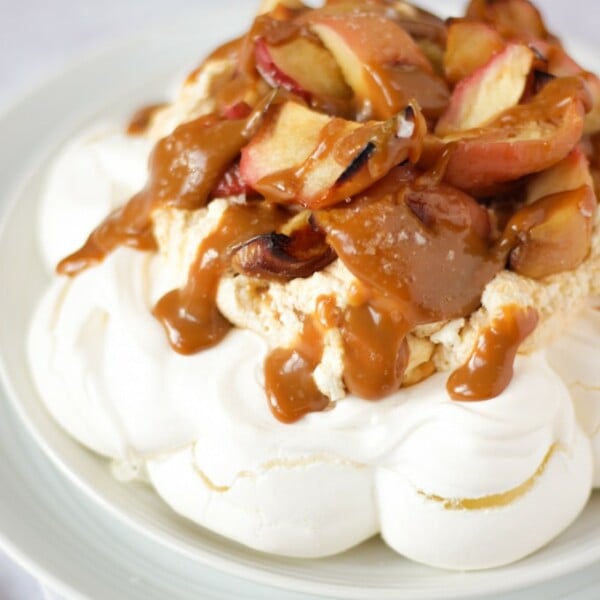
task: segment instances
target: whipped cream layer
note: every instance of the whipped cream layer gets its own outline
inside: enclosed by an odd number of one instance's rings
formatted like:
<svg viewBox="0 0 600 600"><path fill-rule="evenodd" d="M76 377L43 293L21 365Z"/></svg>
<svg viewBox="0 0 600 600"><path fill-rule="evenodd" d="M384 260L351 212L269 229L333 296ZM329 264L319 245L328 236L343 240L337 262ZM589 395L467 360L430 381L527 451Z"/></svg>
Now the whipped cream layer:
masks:
<svg viewBox="0 0 600 600"><path fill-rule="evenodd" d="M578 425L569 390L542 353L516 359L514 380L500 397L481 403L455 403L447 397L443 372L376 403L347 396L331 411L309 415L294 425L285 425L272 418L262 386L262 364L268 349L263 339L247 331L233 330L220 345L191 357L173 353L150 309L160 296L178 284L178 275L162 256L119 249L100 266L71 279L57 279L41 303L32 325L28 349L32 371L42 398L57 421L81 443L114 460L146 465L153 486L174 509L200 524L257 549L294 556L320 556L340 552L381 531L388 544L402 554L432 565L459 569L484 568L509 562L532 552L561 532L583 508L591 489L593 462L599 463L598 443L594 460L589 437L598 433ZM109 133L104 142L96 136L76 143L78 159L65 154L53 172L42 215L60 215L80 202L81 189L65 180L88 176L87 187L105 190L94 200L104 207L117 205L139 186L140 174L123 160L106 161L95 171L86 158L117 147L137 165L145 161L148 149L141 140ZM55 217L42 219L42 247L49 264L64 252L63 237L79 241L88 224Z"/></svg>

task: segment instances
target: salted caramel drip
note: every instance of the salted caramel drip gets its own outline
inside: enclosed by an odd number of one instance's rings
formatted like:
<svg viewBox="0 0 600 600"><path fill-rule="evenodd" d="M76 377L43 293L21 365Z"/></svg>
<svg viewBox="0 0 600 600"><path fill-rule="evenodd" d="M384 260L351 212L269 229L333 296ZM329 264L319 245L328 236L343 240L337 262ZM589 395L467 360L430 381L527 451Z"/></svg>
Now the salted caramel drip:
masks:
<svg viewBox="0 0 600 600"><path fill-rule="evenodd" d="M217 344L231 328L229 321L220 313L216 304L216 297L219 281L229 265L231 249L250 237L276 229L286 219L283 211L275 206L257 202L229 206L222 217L218 229L205 238L200 245L194 262L190 270L186 285L182 288L173 290L161 298L153 309L153 314L163 325L170 343L174 350L182 354L192 354Z"/></svg>
<svg viewBox="0 0 600 600"><path fill-rule="evenodd" d="M295 422L310 412L320 412L329 406L329 400L318 388L312 376L321 359L323 351L323 335L317 319L312 314L305 318L302 332L295 344L292 348L278 348L272 351L267 357L264 364L265 388L271 411L277 419L285 423L291 423Z"/></svg>
<svg viewBox="0 0 600 600"><path fill-rule="evenodd" d="M383 398L400 388L409 357L409 351L405 337L408 332L409 326L399 310L376 308L368 302L358 306L350 306L345 310L341 330L344 342L344 381L349 391L359 397L371 400Z"/></svg>
<svg viewBox="0 0 600 600"><path fill-rule="evenodd" d="M379 65L363 65L369 88L373 90L369 98L382 98L377 104L377 117L382 118L388 118L398 112L407 102L416 100L424 115L429 119L435 119L441 116L449 104L450 90L444 79L433 73L429 73L417 66L411 65L383 64ZM370 108L358 106L358 114L368 113Z"/></svg>
<svg viewBox="0 0 600 600"><path fill-rule="evenodd" d="M538 321L538 312L530 307L509 306L504 308L501 316L493 320L490 326L478 336L475 347L467 363L453 372L447 382L447 390L452 399L460 401L479 401L491 399L502 393L510 383L513 375L513 365L518 349L525 339L534 331Z"/></svg>
<svg viewBox="0 0 600 600"><path fill-rule="evenodd" d="M126 128L126 133L131 136L143 135L147 130L156 112L166 106L164 103L156 103L140 108L132 115Z"/></svg>
<svg viewBox="0 0 600 600"><path fill-rule="evenodd" d="M102 261L107 255L119 246L126 246L141 250L154 250L156 246L152 231L151 215L157 208L168 207L193 210L205 205L212 191L253 133L265 105L260 105L247 119L235 120L223 120L215 114L210 114L177 127L172 134L160 140L154 148L149 161L149 177L145 188L122 207L112 213L92 232L83 246L58 264L57 269L58 274L73 276L87 268Z"/></svg>
<svg viewBox="0 0 600 600"><path fill-rule="evenodd" d="M414 184L420 174L409 166L393 169L388 176L347 205L315 212L316 221L326 232L328 241L347 268L373 293L396 303L411 328L420 324L466 316L479 307L482 289L505 264L491 250L488 239L489 219L486 211L467 195L447 185L420 188Z"/></svg>

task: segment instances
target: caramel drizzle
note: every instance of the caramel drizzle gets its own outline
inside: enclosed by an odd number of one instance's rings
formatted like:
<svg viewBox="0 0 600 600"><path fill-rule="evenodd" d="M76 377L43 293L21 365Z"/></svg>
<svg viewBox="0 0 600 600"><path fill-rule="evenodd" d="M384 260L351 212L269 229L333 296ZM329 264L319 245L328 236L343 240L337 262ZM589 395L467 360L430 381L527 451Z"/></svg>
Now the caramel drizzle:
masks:
<svg viewBox="0 0 600 600"><path fill-rule="evenodd" d="M277 419L285 423L293 423L309 413L323 411L329 404L329 399L318 388L313 377L313 373L321 360L323 351L323 335L316 318L312 315L305 317L302 332L292 348L278 348L272 351L267 357L264 364L265 388L271 411Z"/></svg>
<svg viewBox="0 0 600 600"><path fill-rule="evenodd" d="M530 307L524 308L514 305L503 308L501 316L493 320L489 327L479 334L474 350L466 363L451 374L447 382L447 390L452 399L460 401L481 401L496 397L504 391L512 379L514 362L518 349L525 339L534 331L538 321L538 312Z"/></svg>
<svg viewBox="0 0 600 600"><path fill-rule="evenodd" d="M274 230L282 224L286 215L278 206L258 202L238 205L230 205L221 218L218 229L205 238L200 245L185 286L171 291L161 298L153 309L153 314L162 324L173 349L182 354L192 354L216 344L221 341L231 328L231 323L219 312L216 301L219 280L229 265L231 249L253 236Z"/></svg>
<svg viewBox="0 0 600 600"><path fill-rule="evenodd" d="M229 166L234 162L242 147L252 137L265 110L270 104L272 97L266 97L246 120L224 120L213 113L177 127L173 133L158 142L152 152L149 163L149 177L145 188L134 196L122 207L114 211L93 231L80 249L60 261L56 269L59 274L73 276L90 267L103 261L105 257L119 246L126 246L140 250L155 250L157 246L152 229L152 213L159 208L166 207L192 210L200 208L206 204L212 191Z"/></svg>

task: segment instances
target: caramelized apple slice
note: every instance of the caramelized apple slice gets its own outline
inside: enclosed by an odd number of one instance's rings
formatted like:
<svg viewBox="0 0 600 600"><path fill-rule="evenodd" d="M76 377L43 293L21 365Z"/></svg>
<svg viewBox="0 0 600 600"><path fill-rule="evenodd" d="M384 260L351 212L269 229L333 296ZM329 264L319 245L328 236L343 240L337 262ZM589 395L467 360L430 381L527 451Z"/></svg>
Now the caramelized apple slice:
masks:
<svg viewBox="0 0 600 600"><path fill-rule="evenodd" d="M538 9L528 0L471 0L466 12L467 18L486 22L492 24L499 32L503 36L508 39L520 39L545 38L548 34L544 22Z"/></svg>
<svg viewBox="0 0 600 600"><path fill-rule="evenodd" d="M505 236L506 240L519 239L518 243L510 255L509 264L511 269L521 275L538 279L557 273L577 268L589 254L593 224L593 217L596 206L596 198L591 187L585 185L576 189L545 196L517 212L509 222Z"/></svg>
<svg viewBox="0 0 600 600"><path fill-rule="evenodd" d="M307 99L315 95L321 97L348 98L352 96L352 92L343 78L341 70L330 52L316 41L303 37L298 37L282 45L269 45L263 39L257 40L255 54L257 69L271 87L282 87Z"/></svg>
<svg viewBox="0 0 600 600"><path fill-rule="evenodd" d="M500 52L505 48L506 44L501 35L490 25L478 22L456 20L451 23L448 29L446 49L443 57L444 71L447 79L454 85L487 63L496 54Z"/></svg>
<svg viewBox="0 0 600 600"><path fill-rule="evenodd" d="M418 159L423 138L426 132L426 122L415 107L409 106L399 115L385 122L371 122L363 124L325 116L293 102L287 102L272 114L272 119L242 152L241 170L244 180L265 197L282 203L297 203L309 208L317 208L334 204L360 192L387 174L391 168L407 159L414 162Z"/></svg>
<svg viewBox="0 0 600 600"><path fill-rule="evenodd" d="M318 224L326 231L328 240L341 260L356 277L380 295L392 300L410 323L422 323L463 316L477 308L484 287L497 271L502 268L502 263L489 257L487 234L489 225L487 212L475 200L458 190L447 185L420 187L415 170L410 167L399 167L350 204L316 212L315 217Z"/></svg>
<svg viewBox="0 0 600 600"><path fill-rule="evenodd" d="M278 281L288 281L295 278L306 278L330 264L335 258L335 254L333 250L326 242L324 234L313 226L309 219L310 213L304 210L299 216L303 223L284 233L276 232L256 236L235 249L230 263L234 271L253 277L258 277Z"/></svg>
<svg viewBox="0 0 600 600"><path fill-rule="evenodd" d="M499 184L515 180L526 175L542 171L563 159L578 144L582 134L586 108L589 104L589 96L585 85L580 78L561 78L549 82L530 103L516 106L502 113L482 129L476 129L445 137L441 140L428 138L422 162L423 166L432 166L446 147L449 154L444 180L452 185L471 193L484 195Z"/></svg>
<svg viewBox="0 0 600 600"><path fill-rule="evenodd" d="M528 205L545 196L560 192L574 190L582 186L588 186L593 187L593 180L590 173L589 164L587 159L580 147L576 147L567 157L552 167L534 176L528 181L526 189L526 204Z"/></svg>
<svg viewBox="0 0 600 600"><path fill-rule="evenodd" d="M557 40L535 40L532 44L538 54L544 57L547 72L555 76L560 77L581 76L586 83L591 99L591 108L585 119L584 128L584 133L588 135L592 135L600 130L600 80L597 75L586 71L565 51Z"/></svg>
<svg viewBox="0 0 600 600"><path fill-rule="evenodd" d="M523 94L534 59L534 52L523 44L510 44L500 53L496 55L487 63L457 85L451 97L449 107L436 126L436 133L443 136L455 132L481 126L498 114L518 103Z"/></svg>
<svg viewBox="0 0 600 600"><path fill-rule="evenodd" d="M447 103L447 90L444 82L435 76L432 65L412 38L400 25L385 17L373 14L353 14L330 15L317 11L311 21L312 30L318 35L337 61L347 82L353 90L360 107L359 113L366 118L389 119L413 98L420 102L427 116L429 97L424 93L425 87L430 95L433 87L436 98L436 105ZM397 73L409 73L400 81L394 80ZM436 106L439 116L440 107ZM437 98L441 93L442 99Z"/></svg>

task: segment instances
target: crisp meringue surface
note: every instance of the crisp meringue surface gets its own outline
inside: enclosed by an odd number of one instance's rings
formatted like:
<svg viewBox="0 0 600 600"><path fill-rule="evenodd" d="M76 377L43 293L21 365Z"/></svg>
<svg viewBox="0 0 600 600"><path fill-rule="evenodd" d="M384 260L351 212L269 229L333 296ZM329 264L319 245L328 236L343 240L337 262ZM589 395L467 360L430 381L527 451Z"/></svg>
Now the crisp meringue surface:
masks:
<svg viewBox="0 0 600 600"><path fill-rule="evenodd" d="M592 440L595 458L594 487L600 487L600 372L598 368L600 361L600 309L589 308L548 351L549 362L567 385L572 395L580 424L586 433Z"/></svg>
<svg viewBox="0 0 600 600"><path fill-rule="evenodd" d="M502 395L490 402L467 404L451 402L445 393L445 374L438 374L377 404L347 396L332 411L310 415L291 427L275 421L270 413L261 383L261 366L267 347L259 337L246 331L233 330L221 345L187 358L173 353L149 310L156 300L175 285L176 277L160 255L150 256L121 248L99 266L72 280L57 279L42 301L34 319L29 342L30 363L41 396L56 420L85 446L122 463L146 464L151 483L175 510L209 528L257 549L292 556L321 556L345 550L381 530L386 541L399 552L428 564L457 569L482 568L506 563L530 553L562 531L577 515L590 495L592 471L592 446L577 422L568 389L541 353L517 359L514 380ZM104 185L103 205L114 205L125 198L116 197L138 184L139 174L123 160L107 161L90 176L121 182L119 186ZM44 202L43 214L67 209L79 199L60 179L70 169L60 159ZM50 219L42 221L43 250L49 262L62 250L56 228L66 223ZM123 136L108 134L105 141L127 156L145 158L146 147ZM98 132L75 143L80 155L71 168L91 173L83 154L97 155ZM552 501L552 514L541 520L539 505ZM76 221L69 221L65 237L75 236ZM527 525L531 532L515 541L515 533ZM481 506L460 508L461 501L479 501Z"/></svg>

